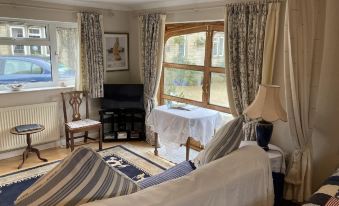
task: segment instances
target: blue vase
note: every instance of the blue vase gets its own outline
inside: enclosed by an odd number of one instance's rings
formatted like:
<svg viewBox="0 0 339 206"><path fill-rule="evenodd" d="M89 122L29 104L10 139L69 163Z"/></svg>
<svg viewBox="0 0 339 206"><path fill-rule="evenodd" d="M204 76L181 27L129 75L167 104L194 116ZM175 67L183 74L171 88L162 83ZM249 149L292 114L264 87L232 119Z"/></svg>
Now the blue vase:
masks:
<svg viewBox="0 0 339 206"><path fill-rule="evenodd" d="M272 135L273 129L273 124L269 122L262 120L263 121L259 121L256 126L256 132L257 144L261 147L266 151L270 150L269 149L268 145L270 141Z"/></svg>

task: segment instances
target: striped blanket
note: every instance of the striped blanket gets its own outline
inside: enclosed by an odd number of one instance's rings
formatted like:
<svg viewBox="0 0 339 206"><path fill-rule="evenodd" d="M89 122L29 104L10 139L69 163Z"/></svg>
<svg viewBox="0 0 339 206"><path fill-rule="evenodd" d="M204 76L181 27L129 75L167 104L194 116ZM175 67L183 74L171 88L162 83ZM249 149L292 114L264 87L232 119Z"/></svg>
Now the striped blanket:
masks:
<svg viewBox="0 0 339 206"><path fill-rule="evenodd" d="M339 206L339 167L338 170L324 182L323 186L316 192L314 193L308 202L309 203L304 204L304 206Z"/></svg>
<svg viewBox="0 0 339 206"><path fill-rule="evenodd" d="M140 187L128 177L118 170L110 166L100 155L90 148L80 147L75 150L72 154L68 156L58 165L42 177L19 196L15 202L16 206L63 205L73 206L96 200L130 194L139 190L140 190Z"/></svg>

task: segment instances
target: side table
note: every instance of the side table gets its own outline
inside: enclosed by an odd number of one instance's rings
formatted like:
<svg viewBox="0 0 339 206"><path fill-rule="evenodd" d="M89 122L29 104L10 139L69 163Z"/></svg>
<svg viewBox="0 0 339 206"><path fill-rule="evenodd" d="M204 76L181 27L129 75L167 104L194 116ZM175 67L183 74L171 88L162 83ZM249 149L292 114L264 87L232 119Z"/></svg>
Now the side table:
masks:
<svg viewBox="0 0 339 206"><path fill-rule="evenodd" d="M38 149L32 147L31 142L31 134L37 133L42 131L46 128L42 125L39 126L41 127L40 129L32 130L33 131L17 132L14 126L12 129L11 127L10 132L11 134L20 135L26 135L26 138L27 146L24 152L23 153L23 160L18 167L19 170L23 165L25 161L28 157L28 155L31 151L32 152L36 153L39 159L45 162L49 161L48 160L40 157L40 153Z"/></svg>
<svg viewBox="0 0 339 206"><path fill-rule="evenodd" d="M282 204L284 185L284 180L286 168L285 164L285 160L284 153L281 148L271 144L269 144L269 150L265 152L269 156L271 166L273 182L275 197L275 201L274 206L278 206ZM257 141L242 141L240 145L240 147L242 147L248 145L257 145Z"/></svg>

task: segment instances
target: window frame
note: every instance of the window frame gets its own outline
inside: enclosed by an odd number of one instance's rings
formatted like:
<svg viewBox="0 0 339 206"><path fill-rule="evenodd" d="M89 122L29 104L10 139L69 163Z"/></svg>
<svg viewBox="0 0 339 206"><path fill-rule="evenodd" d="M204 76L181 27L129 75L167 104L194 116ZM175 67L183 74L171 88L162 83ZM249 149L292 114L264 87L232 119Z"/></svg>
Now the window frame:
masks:
<svg viewBox="0 0 339 206"><path fill-rule="evenodd" d="M158 95L158 99L161 105L165 104L165 100L173 101L190 104L198 106L223 112L230 113L229 107L224 107L217 105L211 104L210 101L211 76L212 72L215 73L221 73L226 75L225 68L221 67L212 67L213 45L213 32L224 32L224 22L220 21L216 22L196 23L166 24L164 46L165 47L168 39L174 36L176 36L194 33L201 32L206 32L205 53L204 66L197 65L193 65L172 63L168 63L163 60L162 65L162 71ZM201 71L204 75L203 79L202 94L202 102L184 98L172 96L165 93L164 88L164 71L166 67L171 68L186 70ZM164 49L164 56L166 51Z"/></svg>
<svg viewBox="0 0 339 206"><path fill-rule="evenodd" d="M13 22L15 23L19 22L25 24L30 24L34 26L31 28L39 28L40 32L41 38L29 38L29 28L26 30L24 26L18 25L9 25L10 31L10 37L0 37L0 45L12 45L12 53L14 53L14 49L15 45L24 45L24 54L29 56L30 52L30 46L49 46L50 59L51 63L52 81L48 82L44 82L24 83L26 89L34 88L55 87L59 87L61 83L59 80L58 69L58 65L57 42L57 27L70 28L78 28L77 23L75 22L58 22L54 21L34 20L27 19L9 18L0 17L0 21L4 21L9 23ZM12 37L12 28L23 28L23 32L24 36L19 38ZM67 85L75 87L74 86L76 80L64 79L59 79ZM0 84L0 91L7 90L7 84ZM45 47L41 47L41 54L47 54L48 52ZM44 35L40 27L39 26L43 26L47 28ZM77 75L75 73L75 78ZM78 68L75 69L78 70Z"/></svg>

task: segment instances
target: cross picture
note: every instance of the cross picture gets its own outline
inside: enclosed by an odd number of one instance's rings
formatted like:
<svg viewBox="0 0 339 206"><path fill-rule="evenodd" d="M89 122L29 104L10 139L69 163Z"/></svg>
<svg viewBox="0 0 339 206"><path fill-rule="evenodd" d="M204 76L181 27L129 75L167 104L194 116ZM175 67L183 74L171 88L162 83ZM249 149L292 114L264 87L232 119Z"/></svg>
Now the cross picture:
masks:
<svg viewBox="0 0 339 206"><path fill-rule="evenodd" d="M128 51L128 33L106 33L104 34L105 44L105 61L106 71L111 71L128 70L129 65L128 64L128 56L129 58Z"/></svg>

